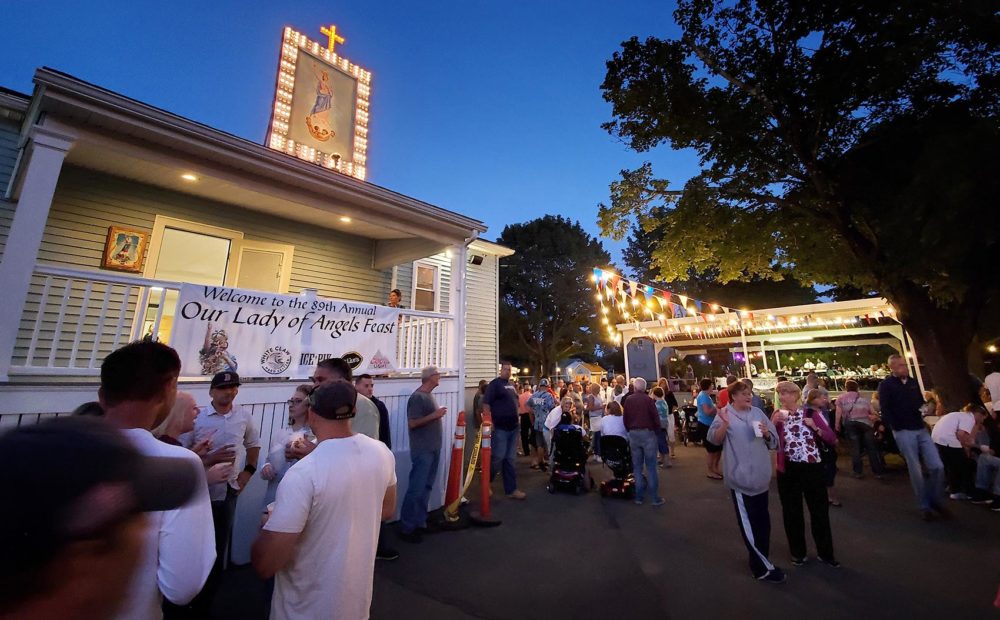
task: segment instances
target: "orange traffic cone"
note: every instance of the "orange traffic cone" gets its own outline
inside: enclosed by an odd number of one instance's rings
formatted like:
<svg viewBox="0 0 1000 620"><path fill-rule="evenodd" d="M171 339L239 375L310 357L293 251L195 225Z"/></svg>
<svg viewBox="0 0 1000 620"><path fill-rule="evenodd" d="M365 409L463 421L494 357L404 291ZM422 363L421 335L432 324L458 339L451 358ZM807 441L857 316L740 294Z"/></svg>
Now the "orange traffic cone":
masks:
<svg viewBox="0 0 1000 620"><path fill-rule="evenodd" d="M481 477L480 510L470 514L470 520L473 524L483 527L494 527L500 525L501 521L492 518L491 513L490 498L491 454L492 434L493 426L491 416L484 413L482 425L482 438L480 451L481 465Z"/></svg>
<svg viewBox="0 0 1000 620"><path fill-rule="evenodd" d="M466 430L465 416L464 411L460 411L458 417L454 436L445 503L446 508L444 517L449 521L455 521L459 518L457 509L461 486ZM452 506L457 507L453 511Z"/></svg>

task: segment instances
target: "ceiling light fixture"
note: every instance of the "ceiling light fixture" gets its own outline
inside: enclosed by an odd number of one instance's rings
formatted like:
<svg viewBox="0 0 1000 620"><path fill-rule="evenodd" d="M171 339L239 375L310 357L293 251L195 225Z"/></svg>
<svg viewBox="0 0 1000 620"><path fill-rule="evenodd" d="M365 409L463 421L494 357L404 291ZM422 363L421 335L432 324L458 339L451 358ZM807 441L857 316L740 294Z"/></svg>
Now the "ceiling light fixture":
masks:
<svg viewBox="0 0 1000 620"><path fill-rule="evenodd" d="M191 173L185 173L181 175L181 177L184 181L194 182L198 180L197 176Z"/></svg>

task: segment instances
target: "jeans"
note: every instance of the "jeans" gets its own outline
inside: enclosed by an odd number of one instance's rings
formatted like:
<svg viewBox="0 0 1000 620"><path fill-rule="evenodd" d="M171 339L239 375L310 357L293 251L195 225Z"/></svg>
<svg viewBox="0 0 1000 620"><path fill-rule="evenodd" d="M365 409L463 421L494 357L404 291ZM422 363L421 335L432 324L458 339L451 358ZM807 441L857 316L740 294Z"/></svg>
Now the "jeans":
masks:
<svg viewBox="0 0 1000 620"><path fill-rule="evenodd" d="M507 496L517 490L517 485L515 465L515 458L516 444L518 440L519 429L505 430L494 428L492 438L492 451L490 479L491 483L496 477L498 472L502 469L504 491Z"/></svg>
<svg viewBox="0 0 1000 620"><path fill-rule="evenodd" d="M784 527L793 558L806 558L805 523L803 509L803 499L810 515L810 527L818 556L830 560L834 560L827 491L823 476L824 472L822 463L800 463L785 460L784 471L777 474L777 483L782 509Z"/></svg>
<svg viewBox="0 0 1000 620"><path fill-rule="evenodd" d="M594 455L598 456L602 453L600 452L601 438L601 431L594 431L592 434L592 451Z"/></svg>
<svg viewBox="0 0 1000 620"><path fill-rule="evenodd" d="M657 440L655 431L646 429L628 430L634 475L636 479L636 501L642 501L648 487L654 500L659 498L658 487L657 452ZM643 465L645 465L646 472L643 474Z"/></svg>
<svg viewBox="0 0 1000 620"><path fill-rule="evenodd" d="M926 429L918 430L893 430L896 443L907 465L912 488L918 500L919 506L922 510L929 510L943 505L943 490L944 468L936 447ZM921 465L921 459L928 472L928 480L925 482Z"/></svg>
<svg viewBox="0 0 1000 620"><path fill-rule="evenodd" d="M993 495L1000 496L1000 457L986 454L979 454L978 461L975 486L979 489L991 492Z"/></svg>
<svg viewBox="0 0 1000 620"><path fill-rule="evenodd" d="M884 464L876 445L872 426L856 421L847 421L844 426L844 431L850 446L853 470L855 474L859 475L863 474L862 457L862 447L867 455L872 472L876 475L884 474Z"/></svg>
<svg viewBox="0 0 1000 620"><path fill-rule="evenodd" d="M402 503L400 517L401 531L408 534L421 527L426 527L427 510L430 493L433 487L437 472L440 458L440 450L422 450L411 453L411 466L408 487Z"/></svg>

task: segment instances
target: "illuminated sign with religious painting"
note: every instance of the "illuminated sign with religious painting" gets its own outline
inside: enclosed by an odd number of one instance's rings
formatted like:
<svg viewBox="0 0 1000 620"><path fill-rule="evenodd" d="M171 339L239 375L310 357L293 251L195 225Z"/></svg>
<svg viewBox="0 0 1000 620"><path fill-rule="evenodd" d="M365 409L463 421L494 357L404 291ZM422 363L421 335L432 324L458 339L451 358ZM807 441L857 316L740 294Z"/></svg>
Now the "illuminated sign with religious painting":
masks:
<svg viewBox="0 0 1000 620"><path fill-rule="evenodd" d="M284 30L275 98L267 141L269 147L364 181L366 174L366 160L371 73L334 52L336 44L345 42L333 25L320 30L329 39L325 46L290 28Z"/></svg>

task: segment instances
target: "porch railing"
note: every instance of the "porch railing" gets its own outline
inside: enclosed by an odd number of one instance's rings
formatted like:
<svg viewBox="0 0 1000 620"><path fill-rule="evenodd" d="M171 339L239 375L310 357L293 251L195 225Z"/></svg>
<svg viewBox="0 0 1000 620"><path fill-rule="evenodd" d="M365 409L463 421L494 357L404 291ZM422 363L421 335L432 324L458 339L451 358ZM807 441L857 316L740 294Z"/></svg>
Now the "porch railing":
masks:
<svg viewBox="0 0 1000 620"><path fill-rule="evenodd" d="M42 265L34 269L31 287L20 319L18 335L9 371L10 375L73 376L94 376L99 374L100 365L106 355L128 342L143 338L157 338L169 342L172 329L171 317L182 283L131 276ZM397 339L397 374L417 374L424 366L435 365L444 372L456 371L454 344L456 337L453 317L436 313L402 310Z"/></svg>

